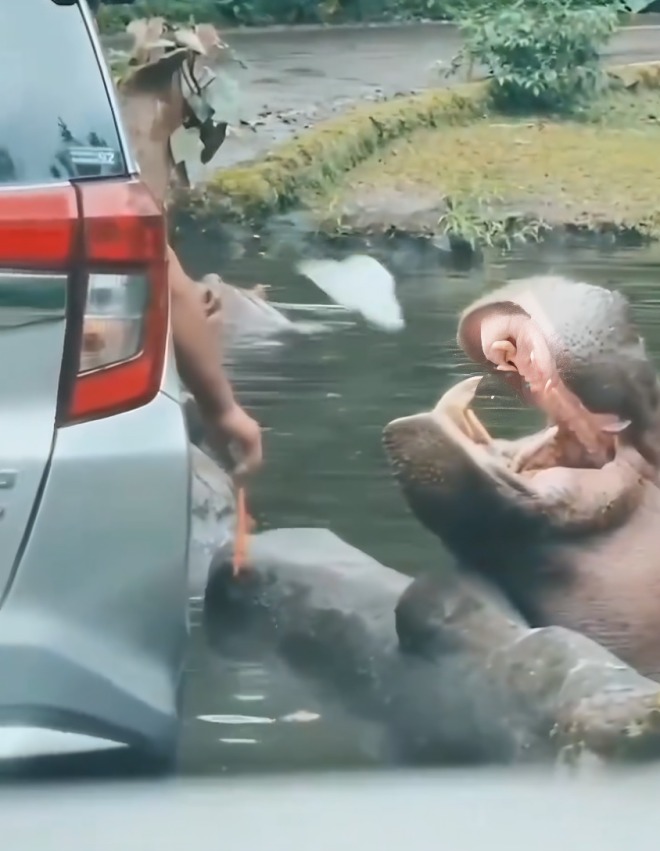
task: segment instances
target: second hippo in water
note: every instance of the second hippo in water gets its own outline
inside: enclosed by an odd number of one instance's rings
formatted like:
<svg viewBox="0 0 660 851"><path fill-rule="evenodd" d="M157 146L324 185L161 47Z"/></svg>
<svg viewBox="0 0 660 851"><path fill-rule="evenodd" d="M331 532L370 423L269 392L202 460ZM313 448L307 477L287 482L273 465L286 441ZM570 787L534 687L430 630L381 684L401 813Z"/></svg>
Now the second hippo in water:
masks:
<svg viewBox="0 0 660 851"><path fill-rule="evenodd" d="M249 343L257 339L264 339L285 333L292 333L297 331L296 325L268 302L266 298L267 288L260 284L250 289L236 287L225 282L216 274L208 274L200 281L200 291L207 315L211 322L222 328L223 343L230 347L244 343Z"/></svg>
<svg viewBox="0 0 660 851"><path fill-rule="evenodd" d="M468 356L485 370L496 372L548 416L549 426L537 435L510 441L493 438L470 407L481 378L469 378L450 389L432 410L392 421L384 430L384 445L407 500L419 521L443 540L464 569L488 578L506 594L532 626L560 625L582 632L649 677L660 679L660 496L658 485L660 457L660 393L656 374L630 318L628 304L621 294L556 277L542 276L513 282L471 305L460 318L457 340Z"/></svg>

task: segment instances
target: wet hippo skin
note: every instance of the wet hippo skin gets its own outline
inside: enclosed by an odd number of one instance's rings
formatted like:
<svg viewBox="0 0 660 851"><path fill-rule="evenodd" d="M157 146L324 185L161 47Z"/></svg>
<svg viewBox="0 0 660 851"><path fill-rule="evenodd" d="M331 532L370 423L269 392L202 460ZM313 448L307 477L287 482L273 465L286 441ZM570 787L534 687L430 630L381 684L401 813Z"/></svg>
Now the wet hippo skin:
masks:
<svg viewBox="0 0 660 851"><path fill-rule="evenodd" d="M465 380L449 390L432 410L394 420L384 428L384 448L408 503L421 523L443 540L464 572L480 575L498 587L533 627L562 626L583 633L647 676L660 680L660 493L658 486L660 434L659 391L656 373L630 317L628 302L618 293L549 275L512 282L467 307L459 321L458 343L482 372L494 372L548 416L547 430L513 442L492 437L471 408L481 377ZM414 608L415 589L406 592Z"/></svg>

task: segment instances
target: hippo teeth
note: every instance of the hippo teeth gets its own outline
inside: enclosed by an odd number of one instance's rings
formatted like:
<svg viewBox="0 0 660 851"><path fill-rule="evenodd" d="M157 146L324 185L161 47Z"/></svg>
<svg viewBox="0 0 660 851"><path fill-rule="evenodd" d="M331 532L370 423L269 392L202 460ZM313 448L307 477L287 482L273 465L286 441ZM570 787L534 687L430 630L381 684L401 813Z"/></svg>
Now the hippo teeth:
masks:
<svg viewBox="0 0 660 851"><path fill-rule="evenodd" d="M467 435L473 442L488 445L492 444L492 437L470 406L473 401L477 389L483 376L475 376L463 380L452 386L445 392L431 412L432 416L437 419L447 417Z"/></svg>
<svg viewBox="0 0 660 851"><path fill-rule="evenodd" d="M431 416L439 422L451 422L474 444L488 449L491 460L498 458L513 473L520 474L535 463L538 456L556 439L559 428L554 424L528 442L514 455L502 454L501 449L476 414L470 407L483 376L477 376L462 380L451 387L445 392L431 412Z"/></svg>
<svg viewBox="0 0 660 851"><path fill-rule="evenodd" d="M602 415L601 426L601 431L608 434L618 435L630 426L632 422L630 419L625 420L621 420L615 417L608 417L608 415ZM600 418L601 415L596 415Z"/></svg>
<svg viewBox="0 0 660 851"><path fill-rule="evenodd" d="M485 450L490 461L498 464L500 475L508 474L519 475L563 463L559 459L565 459L566 436L569 432L582 448L579 452L585 466L601 466L611 457L612 451L611 443L621 426L625 427L625 423L614 422L613 418L602 415L591 415L592 420L597 422L601 432L600 443L594 446L593 435L584 422L570 418L568 423L561 418L555 423L551 423L545 430L516 446L515 452L508 451L502 442L494 439L471 407L483 376L474 376L458 382L447 390L428 414L446 429L450 425L464 436L475 449ZM547 392L549 396L562 392L561 386L553 383ZM603 445L604 431L611 429L611 433L607 435L607 445ZM562 432L561 442L552 448ZM480 463L486 463L483 456Z"/></svg>
<svg viewBox="0 0 660 851"><path fill-rule="evenodd" d="M598 415L591 412L560 378L552 355L540 329L531 318L518 316L514 318L492 316L483 336L484 352L498 372L517 372L523 380L529 400L546 413L552 422L571 432L583 449L586 457L597 466L602 466L613 453L612 438L624 431L631 423L613 416ZM506 339L492 339L492 332L500 329L492 323L508 323L504 327L512 336Z"/></svg>
<svg viewBox="0 0 660 851"><path fill-rule="evenodd" d="M513 472L520 473L532 464L539 453L553 442L557 437L559 430L558 426L552 426L547 429L535 437L529 440L517 454L513 456L511 463Z"/></svg>

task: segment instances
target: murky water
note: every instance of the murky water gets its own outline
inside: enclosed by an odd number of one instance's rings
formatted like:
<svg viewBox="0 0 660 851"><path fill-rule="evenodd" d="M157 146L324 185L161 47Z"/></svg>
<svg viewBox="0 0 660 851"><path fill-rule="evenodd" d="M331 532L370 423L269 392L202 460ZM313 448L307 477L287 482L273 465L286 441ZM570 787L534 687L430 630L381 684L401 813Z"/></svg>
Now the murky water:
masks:
<svg viewBox="0 0 660 851"><path fill-rule="evenodd" d="M300 318L322 323L323 330L293 338L282 344L251 348L232 368L237 394L264 425L267 465L251 489L251 506L261 528L288 526L324 526L387 565L412 574L447 558L438 541L422 529L408 512L389 474L380 445L381 426L394 417L428 407L457 379L475 373L454 344L457 313L485 288L505 278L553 271L624 291L633 304L634 312L651 352L660 362L660 253L658 249L602 251L533 247L471 273L452 272L408 249L381 258L394 272L407 327L394 335L367 327L360 318L335 310L300 311ZM311 694L295 677L270 662L231 666L216 657L198 628L195 632L188 688L188 724L186 736L186 767L192 771L218 772L228 770L372 764L381 760L377 733L369 724L350 719L338 708ZM312 284L293 273L294 261L258 257L227 261L211 246L181 254L195 274L216 269L232 282L269 284L271 301L301 305L317 305L326 300ZM535 413L521 410L519 403L498 393L486 405L483 418L496 434L510 436L530 430Z"/></svg>

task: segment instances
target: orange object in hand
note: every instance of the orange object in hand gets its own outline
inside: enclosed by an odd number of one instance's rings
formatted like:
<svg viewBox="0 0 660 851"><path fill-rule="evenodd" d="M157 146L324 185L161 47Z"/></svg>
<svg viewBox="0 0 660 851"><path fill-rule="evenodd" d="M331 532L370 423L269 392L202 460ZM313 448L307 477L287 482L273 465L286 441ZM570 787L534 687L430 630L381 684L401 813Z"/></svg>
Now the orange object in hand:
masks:
<svg viewBox="0 0 660 851"><path fill-rule="evenodd" d="M247 510L245 490L244 486L239 486L237 490L236 499L236 525L233 562L233 575L236 576L246 568L249 536L253 526L253 521Z"/></svg>

